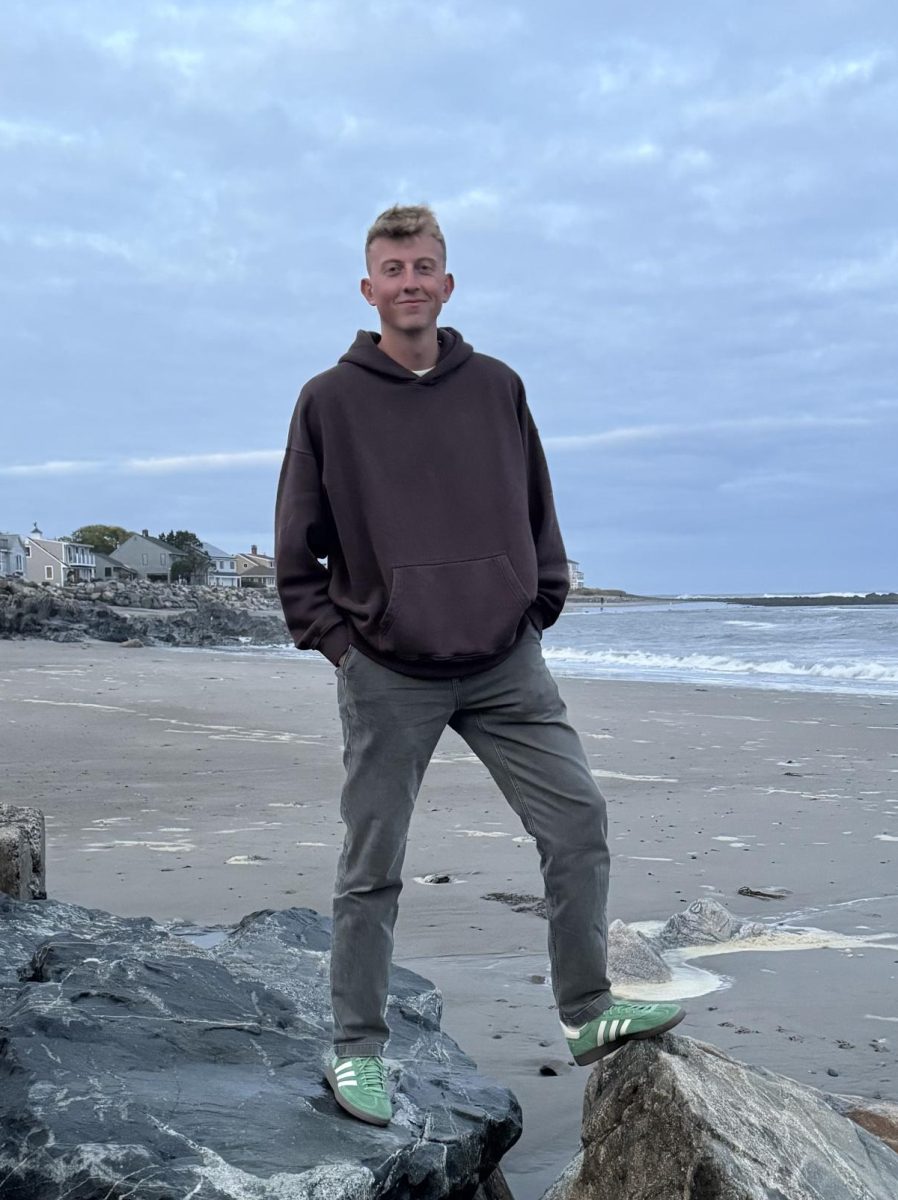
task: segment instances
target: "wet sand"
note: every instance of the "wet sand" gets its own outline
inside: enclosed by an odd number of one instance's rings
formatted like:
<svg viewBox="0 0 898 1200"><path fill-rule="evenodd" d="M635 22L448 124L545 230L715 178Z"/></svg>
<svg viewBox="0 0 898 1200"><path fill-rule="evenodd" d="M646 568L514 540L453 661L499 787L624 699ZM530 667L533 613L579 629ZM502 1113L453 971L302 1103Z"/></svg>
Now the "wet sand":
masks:
<svg viewBox="0 0 898 1200"><path fill-rule="evenodd" d="M735 1056L827 1090L898 1100L898 701L881 698L556 678L608 802L613 868L609 916L627 921L662 920L696 898L712 896L741 918L812 927L844 936L815 949L726 953L695 960L721 987L689 1000L682 1033L712 1042ZM0 643L1 799L40 806L48 820L48 894L77 904L209 926L232 923L254 909L300 905L327 912L342 829L338 814L342 744L333 667L320 658L280 659L230 653L25 641ZM482 897L493 892L540 894L537 854L484 767L450 729L446 731L423 783L410 839L395 959L433 979L445 994L444 1027L488 1074L515 1090L524 1108L525 1134L502 1164L517 1200L536 1200L577 1150L585 1070L563 1068L566 1055L547 983L546 922ZM741 887L786 887L789 897L771 902L737 894ZM435 872L451 875L451 883L430 886L415 880ZM560 1076L540 1076L540 1065L561 1059Z"/></svg>

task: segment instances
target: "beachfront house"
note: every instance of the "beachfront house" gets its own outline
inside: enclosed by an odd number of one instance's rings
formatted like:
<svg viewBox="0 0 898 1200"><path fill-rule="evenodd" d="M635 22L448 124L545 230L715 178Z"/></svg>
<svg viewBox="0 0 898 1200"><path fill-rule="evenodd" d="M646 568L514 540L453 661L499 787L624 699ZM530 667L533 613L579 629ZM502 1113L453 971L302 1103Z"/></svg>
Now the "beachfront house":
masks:
<svg viewBox="0 0 898 1200"><path fill-rule="evenodd" d="M95 566L95 580L129 580L137 577L136 571L111 557L94 550Z"/></svg>
<svg viewBox="0 0 898 1200"><path fill-rule="evenodd" d="M242 587L255 587L274 588L276 583L275 572L275 561L273 557L259 553L256 545L252 545L250 553L239 553L235 554L236 567Z"/></svg>
<svg viewBox="0 0 898 1200"><path fill-rule="evenodd" d="M94 577L94 552L91 546L67 538L53 539L44 538L40 530L35 526L30 536L24 540L26 559L26 578L35 582L59 585L91 581Z"/></svg>
<svg viewBox="0 0 898 1200"><path fill-rule="evenodd" d="M0 533L0 576L24 578L26 573L26 564L27 556L24 540L16 533Z"/></svg>
<svg viewBox="0 0 898 1200"><path fill-rule="evenodd" d="M178 560L188 557L186 552L149 535L148 530L144 529L141 533L132 535L112 552L110 557L117 562L129 567L141 578L151 582L170 583L172 566Z"/></svg>
<svg viewBox="0 0 898 1200"><path fill-rule="evenodd" d="M240 587L240 579L237 568L236 557L210 543L203 541L201 545L211 562L209 573L208 582L211 586L222 587Z"/></svg>
<svg viewBox="0 0 898 1200"><path fill-rule="evenodd" d="M567 564L570 578L570 588L572 591L584 588L584 576L578 562L574 560L567 560Z"/></svg>

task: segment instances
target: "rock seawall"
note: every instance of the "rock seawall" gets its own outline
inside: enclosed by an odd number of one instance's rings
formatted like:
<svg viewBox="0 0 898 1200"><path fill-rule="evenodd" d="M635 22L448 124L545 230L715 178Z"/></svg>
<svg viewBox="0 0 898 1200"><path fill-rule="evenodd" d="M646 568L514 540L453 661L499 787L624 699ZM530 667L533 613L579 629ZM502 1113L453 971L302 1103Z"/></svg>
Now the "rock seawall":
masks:
<svg viewBox="0 0 898 1200"><path fill-rule="evenodd" d="M203 586L107 581L58 587L8 579L0 581L0 637L35 637L58 641L77 641L90 638L117 643L137 639L147 643L181 646L208 646L234 644L291 644L276 594L259 589L215 588Z"/></svg>

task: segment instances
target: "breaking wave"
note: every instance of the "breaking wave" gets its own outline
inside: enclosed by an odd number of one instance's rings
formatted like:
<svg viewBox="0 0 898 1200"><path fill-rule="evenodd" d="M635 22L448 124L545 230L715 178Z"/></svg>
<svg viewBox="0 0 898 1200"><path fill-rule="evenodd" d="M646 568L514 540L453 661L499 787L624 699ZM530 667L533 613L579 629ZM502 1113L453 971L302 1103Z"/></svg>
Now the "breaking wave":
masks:
<svg viewBox="0 0 898 1200"><path fill-rule="evenodd" d="M785 686L800 686L802 682L885 685L889 693L898 688L898 665L866 660L841 662L827 661L805 664L797 663L784 658L754 661L719 655L691 654L677 655L639 651L589 651L570 648L549 648L544 645L544 656L552 663L575 665L596 669L596 673L630 674L657 677L663 674L675 679L688 675L695 677L739 677L746 681L752 680L772 686L779 680Z"/></svg>

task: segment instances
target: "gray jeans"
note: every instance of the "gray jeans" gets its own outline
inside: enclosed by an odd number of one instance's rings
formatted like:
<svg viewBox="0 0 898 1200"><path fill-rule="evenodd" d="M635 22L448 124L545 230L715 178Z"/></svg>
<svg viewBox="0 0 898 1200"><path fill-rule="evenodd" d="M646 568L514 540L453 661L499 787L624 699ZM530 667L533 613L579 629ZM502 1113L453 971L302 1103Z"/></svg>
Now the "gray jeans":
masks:
<svg viewBox="0 0 898 1200"><path fill-rule="evenodd" d="M436 680L412 678L382 667L351 645L337 670L339 709L343 727L346 777L340 802L346 832L335 885L331 981L335 1052L339 1055L380 1055L390 1033L384 1018L402 869L410 820L425 770L447 724L459 734L485 765L537 845L546 893L552 983L560 1018L572 1026L594 1017L611 1004L607 975L606 908L609 874L606 809L578 735L568 722L566 707L544 661L538 631L531 625L507 659L492 669L467 677Z"/></svg>

